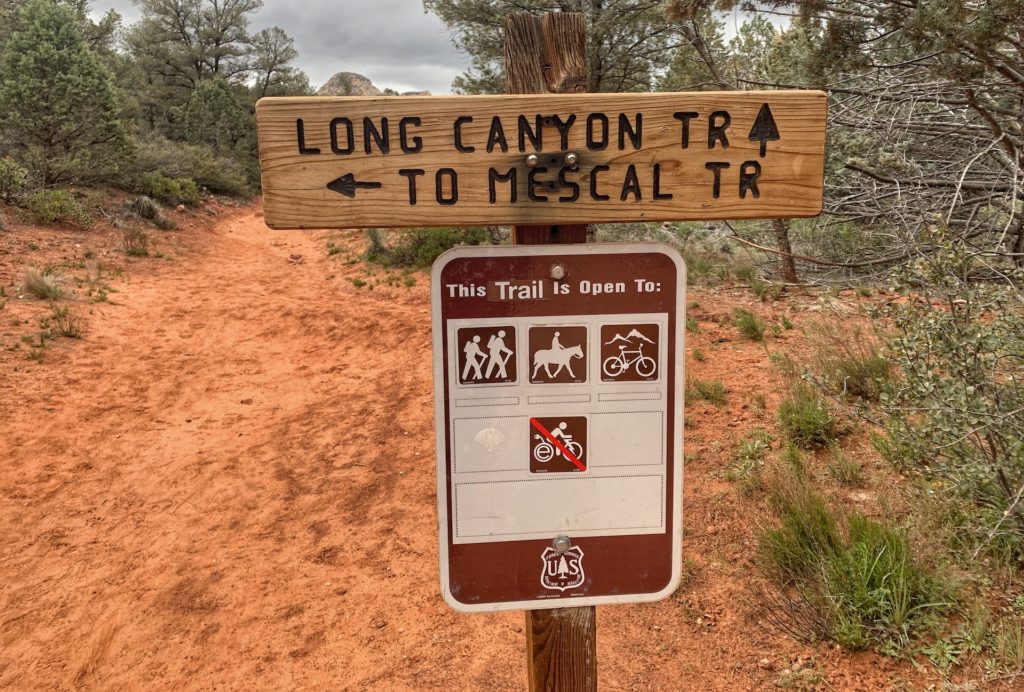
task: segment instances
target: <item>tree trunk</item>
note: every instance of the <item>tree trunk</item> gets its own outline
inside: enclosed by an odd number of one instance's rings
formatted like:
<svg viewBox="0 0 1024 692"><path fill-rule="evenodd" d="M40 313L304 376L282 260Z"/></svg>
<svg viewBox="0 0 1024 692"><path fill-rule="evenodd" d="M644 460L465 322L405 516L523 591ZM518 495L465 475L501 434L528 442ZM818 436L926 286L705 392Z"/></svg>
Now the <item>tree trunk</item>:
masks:
<svg viewBox="0 0 1024 692"><path fill-rule="evenodd" d="M788 219L773 219L771 222L777 247L780 252L785 254L779 254L780 266L780 276L785 283L794 284L799 283L795 262L793 257L789 234L790 223Z"/></svg>
<svg viewBox="0 0 1024 692"><path fill-rule="evenodd" d="M1017 236L1013 251L1014 255L1013 260L1017 267L1024 267L1024 219L1022 219L1017 221Z"/></svg>

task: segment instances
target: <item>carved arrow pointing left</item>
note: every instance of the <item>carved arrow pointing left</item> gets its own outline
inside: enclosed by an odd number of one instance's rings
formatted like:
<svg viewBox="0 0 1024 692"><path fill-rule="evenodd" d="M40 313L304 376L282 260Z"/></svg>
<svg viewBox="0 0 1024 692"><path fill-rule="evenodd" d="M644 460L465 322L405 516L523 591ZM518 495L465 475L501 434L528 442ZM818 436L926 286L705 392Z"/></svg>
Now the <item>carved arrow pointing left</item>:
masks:
<svg viewBox="0 0 1024 692"><path fill-rule="evenodd" d="M357 189L375 189L383 187L381 182L361 182L357 181L352 173L348 173L328 183L327 188L333 191L350 198L354 198Z"/></svg>

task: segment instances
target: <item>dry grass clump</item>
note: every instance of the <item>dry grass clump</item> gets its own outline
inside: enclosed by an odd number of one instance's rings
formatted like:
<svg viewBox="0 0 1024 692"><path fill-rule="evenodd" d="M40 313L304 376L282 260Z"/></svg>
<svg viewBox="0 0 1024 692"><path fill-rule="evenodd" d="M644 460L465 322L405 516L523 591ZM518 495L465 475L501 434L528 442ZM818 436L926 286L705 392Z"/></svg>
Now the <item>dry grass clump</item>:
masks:
<svg viewBox="0 0 1024 692"><path fill-rule="evenodd" d="M856 322L842 323L833 319L812 324L808 329L808 335L815 348L814 369L821 374L824 385L832 392L876 403L892 381L892 365L882 353L883 338L877 331Z"/></svg>
<svg viewBox="0 0 1024 692"><path fill-rule="evenodd" d="M145 232L140 228L134 227L130 227L123 230L122 235L122 243L125 253L134 257L145 257L149 255L149 239Z"/></svg>
<svg viewBox="0 0 1024 692"><path fill-rule="evenodd" d="M41 271L34 268L25 270L22 280L22 287L25 293L40 300L56 300L61 298L64 294L57 277L49 271Z"/></svg>
<svg viewBox="0 0 1024 692"><path fill-rule="evenodd" d="M43 320L43 328L49 331L51 335L78 339L82 337L84 332L83 323L81 317L67 306L52 305L51 315Z"/></svg>

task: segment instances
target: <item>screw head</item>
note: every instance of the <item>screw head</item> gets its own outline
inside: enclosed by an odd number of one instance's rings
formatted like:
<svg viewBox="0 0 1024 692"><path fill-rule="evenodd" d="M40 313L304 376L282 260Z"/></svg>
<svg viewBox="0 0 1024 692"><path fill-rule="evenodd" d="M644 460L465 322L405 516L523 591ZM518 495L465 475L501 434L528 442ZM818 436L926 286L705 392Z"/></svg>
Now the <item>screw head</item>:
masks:
<svg viewBox="0 0 1024 692"><path fill-rule="evenodd" d="M539 157L535 154L529 154L526 159L527 166L532 168L537 166L539 162Z"/></svg>
<svg viewBox="0 0 1024 692"><path fill-rule="evenodd" d="M571 540L565 536L558 536L552 541L552 546L556 552L560 554L568 551L571 546Z"/></svg>
<svg viewBox="0 0 1024 692"><path fill-rule="evenodd" d="M573 152L565 154L565 161L566 165L571 166L575 166L579 163L579 158L577 154Z"/></svg>
<svg viewBox="0 0 1024 692"><path fill-rule="evenodd" d="M550 278L556 281L561 281L566 277L567 273L566 267L562 264L557 262L552 264L550 270Z"/></svg>

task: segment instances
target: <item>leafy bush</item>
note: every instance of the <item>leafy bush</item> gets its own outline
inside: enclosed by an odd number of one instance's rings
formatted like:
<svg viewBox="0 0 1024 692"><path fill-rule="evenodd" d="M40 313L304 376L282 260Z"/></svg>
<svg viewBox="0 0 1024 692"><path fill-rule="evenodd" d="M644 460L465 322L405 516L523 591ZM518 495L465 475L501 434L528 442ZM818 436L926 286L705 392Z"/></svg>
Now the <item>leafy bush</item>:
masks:
<svg viewBox="0 0 1024 692"><path fill-rule="evenodd" d="M763 341L765 337L765 325L763 321L748 309L740 307L734 308L733 319L734 324L743 336L754 341Z"/></svg>
<svg viewBox="0 0 1024 692"><path fill-rule="evenodd" d="M171 178L160 173L151 173L141 176L136 189L143 194L165 204L174 206L181 204L193 206L199 203L201 198L196 182L189 178Z"/></svg>
<svg viewBox="0 0 1024 692"><path fill-rule="evenodd" d="M386 246L383 237L383 232L379 229L371 229L368 233L370 247L367 252L367 260L389 267L428 267L446 250L459 245L478 245L488 241L489 236L486 228L426 228L400 231L400 240L392 246Z"/></svg>
<svg viewBox="0 0 1024 692"><path fill-rule="evenodd" d="M798 381L791 386L788 395L780 402L779 415L780 423L788 438L797 446L804 449L815 449L826 445L836 436L835 421L827 408L823 399L806 383Z"/></svg>
<svg viewBox="0 0 1024 692"><path fill-rule="evenodd" d="M69 191L61 189L49 189L39 191L29 196L26 202L27 208L34 222L43 225L52 225L57 223L72 222L82 227L87 228L93 226L93 220L73 197Z"/></svg>
<svg viewBox="0 0 1024 692"><path fill-rule="evenodd" d="M997 283L987 260L960 246L947 244L932 255L908 266L899 277L898 288L907 292L908 301L889 310L896 332L888 348L900 376L893 387L880 398L887 416L887 437L877 444L883 455L904 469L915 469L947 498L950 516L958 517L958 533L967 536L996 555L1024 557L1024 375L1024 306L1019 287L1024 280L1022 270L1007 268L1000 273L1006 283Z"/></svg>
<svg viewBox="0 0 1024 692"><path fill-rule="evenodd" d="M0 157L0 200L10 204L28 187L28 171L10 157Z"/></svg>
<svg viewBox="0 0 1024 692"><path fill-rule="evenodd" d="M138 144L138 154L130 177L126 177L121 183L126 187L134 187L133 181L144 174L157 173L172 179L188 178L211 193L240 197L249 196L252 192L245 169L242 164L231 158L217 156L203 147L151 136Z"/></svg>
<svg viewBox="0 0 1024 692"><path fill-rule="evenodd" d="M776 483L771 496L779 514L780 526L764 530L758 538L758 561L775 588L766 602L769 619L800 638L826 638L852 649L874 647L891 654L908 646L927 621L927 616L944 610L943 587L926 564L916 557L905 530L889 523L876 521L855 512L842 521L804 479L784 475Z"/></svg>
<svg viewBox="0 0 1024 692"><path fill-rule="evenodd" d="M28 294L38 299L45 300L56 300L64 296L64 292L56 276L48 271L42 271L35 269L28 269L23 273L22 286L23 290Z"/></svg>

